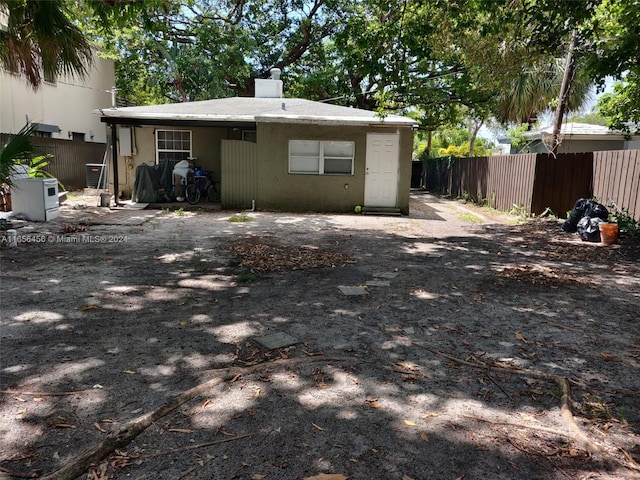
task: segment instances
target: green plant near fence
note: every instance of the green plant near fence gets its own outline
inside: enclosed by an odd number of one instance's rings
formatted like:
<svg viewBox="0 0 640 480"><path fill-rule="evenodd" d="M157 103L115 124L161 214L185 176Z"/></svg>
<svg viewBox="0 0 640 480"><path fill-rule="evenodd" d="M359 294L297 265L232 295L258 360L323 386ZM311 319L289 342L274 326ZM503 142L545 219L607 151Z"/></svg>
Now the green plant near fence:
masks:
<svg viewBox="0 0 640 480"><path fill-rule="evenodd" d="M624 236L640 238L640 224L629 213L628 208L619 209L613 204L614 211L609 214L609 221L617 223L620 236Z"/></svg>

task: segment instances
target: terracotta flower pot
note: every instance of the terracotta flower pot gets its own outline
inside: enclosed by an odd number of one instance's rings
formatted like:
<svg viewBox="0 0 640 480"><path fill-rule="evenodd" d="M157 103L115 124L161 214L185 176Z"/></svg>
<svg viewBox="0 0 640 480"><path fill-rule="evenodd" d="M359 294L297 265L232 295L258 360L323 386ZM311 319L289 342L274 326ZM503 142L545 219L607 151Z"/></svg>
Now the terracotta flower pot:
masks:
<svg viewBox="0 0 640 480"><path fill-rule="evenodd" d="M601 243L604 245L610 245L614 244L618 242L618 227L617 223L600 223L599 227L601 239Z"/></svg>

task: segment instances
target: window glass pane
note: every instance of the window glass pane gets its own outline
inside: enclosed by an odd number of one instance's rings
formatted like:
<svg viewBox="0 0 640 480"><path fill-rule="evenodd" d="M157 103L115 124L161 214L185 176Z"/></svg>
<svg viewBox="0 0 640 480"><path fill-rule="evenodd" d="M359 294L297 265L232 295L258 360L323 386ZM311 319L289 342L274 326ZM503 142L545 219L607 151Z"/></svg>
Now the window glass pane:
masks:
<svg viewBox="0 0 640 480"><path fill-rule="evenodd" d="M333 175L352 175L355 146L355 142L347 141L321 141L299 140L291 140L289 143L289 173L311 173Z"/></svg>
<svg viewBox="0 0 640 480"><path fill-rule="evenodd" d="M325 157L353 157L354 142L345 142L331 141L323 142L324 148L324 153Z"/></svg>
<svg viewBox="0 0 640 480"><path fill-rule="evenodd" d="M169 161L176 162L183 160L187 160L188 154L187 152L158 152L158 161L161 163L168 160Z"/></svg>
<svg viewBox="0 0 640 480"><path fill-rule="evenodd" d="M290 143L290 155L295 156L319 156L320 150L320 142L316 141L309 141L292 140Z"/></svg>
<svg viewBox="0 0 640 480"><path fill-rule="evenodd" d="M345 174L349 175L352 174L352 158L345 159L325 158L324 163L324 174Z"/></svg>
<svg viewBox="0 0 640 480"><path fill-rule="evenodd" d="M255 130L243 130L242 133L242 140L245 141L254 142L254 144L257 140L257 134Z"/></svg>
<svg viewBox="0 0 640 480"><path fill-rule="evenodd" d="M169 130L159 130L157 133L157 143L156 147L158 152L158 161L161 162L168 161L175 162L185 160L189 157L191 148L191 132L188 130L173 131Z"/></svg>
<svg viewBox="0 0 640 480"><path fill-rule="evenodd" d="M290 159L290 171L297 173L318 173L319 169L319 157L303 156L291 156Z"/></svg>

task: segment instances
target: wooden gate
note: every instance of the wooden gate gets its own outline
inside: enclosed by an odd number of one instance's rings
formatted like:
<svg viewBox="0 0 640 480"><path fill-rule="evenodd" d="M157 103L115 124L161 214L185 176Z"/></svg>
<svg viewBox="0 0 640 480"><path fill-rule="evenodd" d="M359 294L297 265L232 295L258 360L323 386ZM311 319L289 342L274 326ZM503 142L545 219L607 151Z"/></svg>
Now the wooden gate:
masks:
<svg viewBox="0 0 640 480"><path fill-rule="evenodd" d="M257 159L257 143L235 140L222 140L221 151L221 205L223 209L232 208L238 208L247 209L252 207L252 201L257 200L258 186Z"/></svg>
<svg viewBox="0 0 640 480"><path fill-rule="evenodd" d="M548 154L537 154L536 159L536 167L530 213L542 214L548 207L556 216L565 217L567 212L573 208L575 201L581 198L588 198L592 196L593 167L593 152L584 153L568 153L555 156Z"/></svg>

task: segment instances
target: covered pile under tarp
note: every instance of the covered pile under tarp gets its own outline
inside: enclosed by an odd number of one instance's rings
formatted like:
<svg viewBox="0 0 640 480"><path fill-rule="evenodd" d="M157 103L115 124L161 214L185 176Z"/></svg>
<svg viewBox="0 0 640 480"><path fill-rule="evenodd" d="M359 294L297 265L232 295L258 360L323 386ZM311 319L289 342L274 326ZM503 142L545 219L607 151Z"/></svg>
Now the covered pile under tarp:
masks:
<svg viewBox="0 0 640 480"><path fill-rule="evenodd" d="M166 162L151 166L146 164L142 164L137 167L132 195L132 199L136 202L143 203L155 203L172 201L173 193L173 183L172 166L167 160Z"/></svg>

